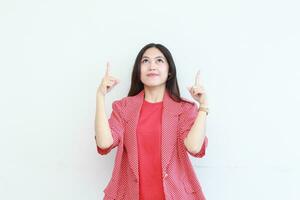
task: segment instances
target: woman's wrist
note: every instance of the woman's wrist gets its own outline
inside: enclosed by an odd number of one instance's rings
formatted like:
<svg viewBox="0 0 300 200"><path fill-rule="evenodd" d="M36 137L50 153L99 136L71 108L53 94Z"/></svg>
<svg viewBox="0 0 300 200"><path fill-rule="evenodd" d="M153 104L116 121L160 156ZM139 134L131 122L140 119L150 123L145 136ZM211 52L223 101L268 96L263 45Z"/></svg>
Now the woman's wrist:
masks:
<svg viewBox="0 0 300 200"><path fill-rule="evenodd" d="M199 108L200 107L208 108L209 106L206 104L200 104Z"/></svg>
<svg viewBox="0 0 300 200"><path fill-rule="evenodd" d="M207 104L203 105L205 104L201 104L198 109L198 112L202 112L201 111L206 113L206 115L208 115L209 109Z"/></svg>
<svg viewBox="0 0 300 200"><path fill-rule="evenodd" d="M199 106L200 107L204 107L208 108L208 103L202 103L198 102Z"/></svg>

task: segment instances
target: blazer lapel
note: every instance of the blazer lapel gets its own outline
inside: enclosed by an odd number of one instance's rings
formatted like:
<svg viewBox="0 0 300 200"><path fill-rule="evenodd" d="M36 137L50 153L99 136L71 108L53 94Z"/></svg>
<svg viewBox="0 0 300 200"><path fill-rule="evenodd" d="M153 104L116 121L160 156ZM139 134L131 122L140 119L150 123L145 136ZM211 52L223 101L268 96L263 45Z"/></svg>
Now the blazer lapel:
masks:
<svg viewBox="0 0 300 200"><path fill-rule="evenodd" d="M161 146L162 166L163 173L164 173L177 143L177 132L178 116L181 112L181 108L180 103L173 100L169 95L166 88L163 99L162 120L162 142ZM128 153L129 164L137 180L139 179L138 166L138 147L137 142L136 131L141 109L144 98L144 89L137 94L137 95L129 97L127 102L126 117L125 121L127 122L126 131L124 138L124 144L126 149Z"/></svg>

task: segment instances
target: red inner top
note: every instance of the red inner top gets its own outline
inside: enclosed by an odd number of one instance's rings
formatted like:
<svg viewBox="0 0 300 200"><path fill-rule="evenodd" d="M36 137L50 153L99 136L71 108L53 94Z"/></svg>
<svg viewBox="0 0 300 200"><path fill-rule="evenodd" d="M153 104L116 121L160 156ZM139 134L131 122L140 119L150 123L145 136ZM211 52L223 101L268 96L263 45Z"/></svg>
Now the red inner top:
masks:
<svg viewBox="0 0 300 200"><path fill-rule="evenodd" d="M161 150L161 127L162 108L163 102L157 102L153 103L149 102L144 99L137 127L138 154L139 162L139 180L140 200L164 200L164 196L162 180Z"/></svg>

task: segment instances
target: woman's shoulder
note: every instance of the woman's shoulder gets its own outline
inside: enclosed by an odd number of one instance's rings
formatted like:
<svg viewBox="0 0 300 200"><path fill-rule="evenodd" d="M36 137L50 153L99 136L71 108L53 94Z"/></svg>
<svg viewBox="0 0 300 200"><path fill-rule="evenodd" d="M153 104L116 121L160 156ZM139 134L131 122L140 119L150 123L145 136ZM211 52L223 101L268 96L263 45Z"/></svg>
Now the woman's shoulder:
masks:
<svg viewBox="0 0 300 200"><path fill-rule="evenodd" d="M136 96L126 96L122 97L118 99L116 99L113 103L119 104L125 107L127 106L125 105L130 105L136 103Z"/></svg>
<svg viewBox="0 0 300 200"><path fill-rule="evenodd" d="M127 98L128 97L124 97L114 100L112 104L115 105L123 107L126 106Z"/></svg>
<svg viewBox="0 0 300 200"><path fill-rule="evenodd" d="M181 107L183 111L188 110L195 108L196 110L197 106L197 105L195 101L182 97L180 98L182 99L180 103L181 103Z"/></svg>

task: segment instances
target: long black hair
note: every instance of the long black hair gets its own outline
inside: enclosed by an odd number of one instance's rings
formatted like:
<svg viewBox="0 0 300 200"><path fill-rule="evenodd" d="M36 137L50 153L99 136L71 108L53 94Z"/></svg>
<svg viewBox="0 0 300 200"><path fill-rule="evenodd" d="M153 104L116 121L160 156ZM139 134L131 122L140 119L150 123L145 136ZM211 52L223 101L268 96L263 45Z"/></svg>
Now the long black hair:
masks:
<svg viewBox="0 0 300 200"><path fill-rule="evenodd" d="M169 65L169 72L168 77L166 83L166 87L167 91L172 99L177 102L184 101L186 101L185 100L181 98L177 80L176 69L176 67L172 56L170 52L166 47L161 44L155 43L150 43L146 45L139 51L139 52L135 60L135 61L132 72L131 79L131 84L128 96L134 96L144 89L144 84L142 83L140 75L141 75L140 68L140 62L145 51L150 48L153 47L159 49L166 58Z"/></svg>

